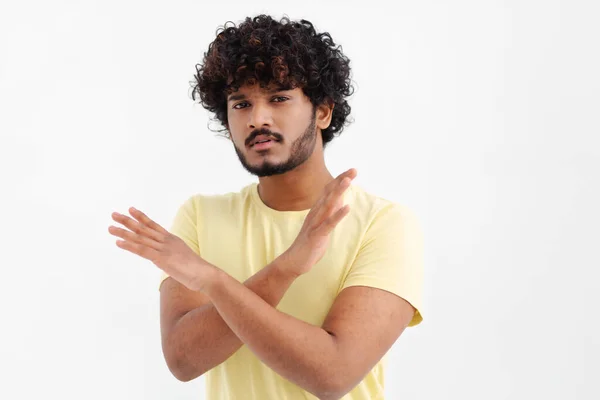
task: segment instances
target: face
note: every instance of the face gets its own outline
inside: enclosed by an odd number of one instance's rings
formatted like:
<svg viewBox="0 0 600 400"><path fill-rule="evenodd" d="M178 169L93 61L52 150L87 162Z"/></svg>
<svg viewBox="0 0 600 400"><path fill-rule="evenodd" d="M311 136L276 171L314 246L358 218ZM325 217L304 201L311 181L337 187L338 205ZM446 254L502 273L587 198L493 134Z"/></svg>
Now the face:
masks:
<svg viewBox="0 0 600 400"><path fill-rule="evenodd" d="M274 87L264 89L256 86L243 86L236 92L229 95L227 100L228 129L238 158L246 170L255 175L263 177L286 173L302 164L311 157L316 147L322 145L319 128L324 129L328 126L331 118L331 110L327 107L314 107L300 88L284 90Z"/></svg>

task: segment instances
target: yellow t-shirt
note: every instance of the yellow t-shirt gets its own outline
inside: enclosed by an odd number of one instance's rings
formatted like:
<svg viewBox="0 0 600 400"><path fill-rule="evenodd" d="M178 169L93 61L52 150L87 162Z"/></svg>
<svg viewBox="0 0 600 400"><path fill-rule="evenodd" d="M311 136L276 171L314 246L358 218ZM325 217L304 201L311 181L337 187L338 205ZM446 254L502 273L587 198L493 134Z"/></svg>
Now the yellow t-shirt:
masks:
<svg viewBox="0 0 600 400"><path fill-rule="evenodd" d="M413 305L417 310L409 326L415 326L421 322L423 278L423 236L416 215L407 207L372 195L356 185L351 185L344 195L344 203L350 204L350 212L338 225L331 234L329 247L323 258L306 274L299 277L291 286L277 307L281 311L313 325L321 326L337 295L346 287L358 285L378 288L397 294ZM258 183L253 183L243 188L240 192L209 196L197 194L188 198L177 211L170 231L182 239L205 260L220 268L241 282L245 281L289 248L299 231L308 211L278 211L265 206L258 193ZM313 395L282 377L257 358L245 345L228 359L206 373L207 400L276 400L317 399ZM345 396L344 400L366 400L383 399L385 360L381 360L354 389ZM168 275L163 274L161 283Z"/></svg>

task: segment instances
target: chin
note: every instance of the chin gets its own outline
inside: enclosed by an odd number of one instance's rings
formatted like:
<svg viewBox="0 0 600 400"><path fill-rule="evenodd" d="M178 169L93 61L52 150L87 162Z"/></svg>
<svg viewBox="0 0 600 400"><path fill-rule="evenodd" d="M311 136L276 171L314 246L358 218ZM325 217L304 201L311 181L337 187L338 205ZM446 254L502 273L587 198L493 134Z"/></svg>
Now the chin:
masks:
<svg viewBox="0 0 600 400"><path fill-rule="evenodd" d="M275 168L281 164L278 162L271 161L269 160L270 161L265 161L261 162L253 163L250 164L251 168L255 170L269 170Z"/></svg>
<svg viewBox="0 0 600 400"><path fill-rule="evenodd" d="M252 165L256 167L260 167L266 164L272 165L281 163L286 161L286 158L282 157L279 155L275 155L271 153L261 154L254 153L246 156L248 161L250 161Z"/></svg>

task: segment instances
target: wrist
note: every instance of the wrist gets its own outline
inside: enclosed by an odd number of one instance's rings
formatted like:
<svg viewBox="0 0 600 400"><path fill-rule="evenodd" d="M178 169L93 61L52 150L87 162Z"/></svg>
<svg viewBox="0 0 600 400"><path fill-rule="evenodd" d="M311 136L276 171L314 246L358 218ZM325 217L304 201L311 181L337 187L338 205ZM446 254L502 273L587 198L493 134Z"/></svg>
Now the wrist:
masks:
<svg viewBox="0 0 600 400"><path fill-rule="evenodd" d="M302 275L310 270L310 266L303 262L304 257L302 257L300 252L296 251L296 247L291 247L283 253L277 258L275 268L283 275L288 278L295 279Z"/></svg>
<svg viewBox="0 0 600 400"><path fill-rule="evenodd" d="M202 262L197 270L195 281L195 289L200 292L207 293L222 280L224 272L220 269L213 265L207 262Z"/></svg>

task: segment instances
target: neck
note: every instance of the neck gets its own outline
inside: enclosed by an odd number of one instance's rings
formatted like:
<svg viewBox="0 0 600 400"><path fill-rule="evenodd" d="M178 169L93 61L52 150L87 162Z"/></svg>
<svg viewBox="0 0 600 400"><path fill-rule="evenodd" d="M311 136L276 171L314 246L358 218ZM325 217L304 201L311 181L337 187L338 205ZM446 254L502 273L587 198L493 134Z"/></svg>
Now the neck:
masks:
<svg viewBox="0 0 600 400"><path fill-rule="evenodd" d="M293 170L280 175L259 178L259 184L258 191L262 201L270 208L280 211L297 211L310 209L321 196L326 185L334 179L325 164L322 149L316 149L308 160Z"/></svg>

